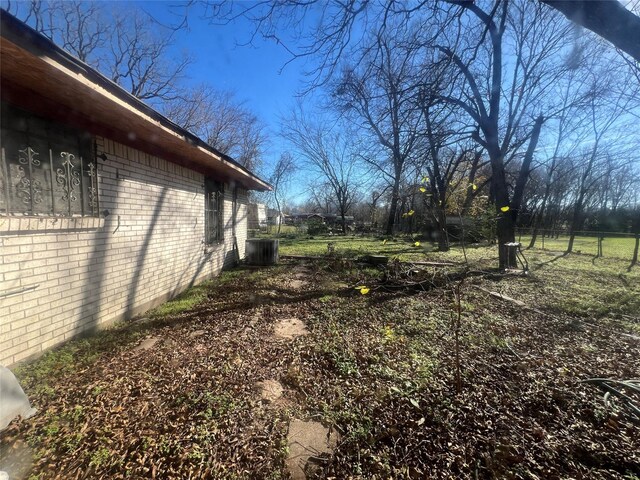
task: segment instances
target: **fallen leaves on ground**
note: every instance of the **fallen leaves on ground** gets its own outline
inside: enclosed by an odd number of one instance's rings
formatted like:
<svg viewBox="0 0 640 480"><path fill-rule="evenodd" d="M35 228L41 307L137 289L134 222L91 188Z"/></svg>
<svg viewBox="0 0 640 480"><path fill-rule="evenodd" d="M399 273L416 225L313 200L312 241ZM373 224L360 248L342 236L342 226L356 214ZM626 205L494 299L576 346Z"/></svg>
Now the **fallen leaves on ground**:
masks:
<svg viewBox="0 0 640 480"><path fill-rule="evenodd" d="M304 292L289 286L293 265L263 270L246 269L210 286L206 300L191 310L152 321L134 323L112 334L106 347L96 338L90 361L78 354L60 357L61 366L50 367L46 381L37 374L38 360L20 371L24 387L40 414L29 421L15 422L0 435L6 453L26 440L36 457L31 473L46 478L285 478L287 424L294 418L314 418L338 430L342 438L331 458L317 459L316 475L325 478L623 478L640 470L640 435L636 426L604 409L600 393L578 381L591 376L640 377L638 340L620 335L616 322L566 316L556 311L539 313L506 304L475 289L464 288L461 342L463 393L455 395L452 321L453 297L445 285L423 291L378 289L365 296L339 283L357 283L358 272L332 273L317 265L306 267L312 281ZM311 334L282 342L272 335L276 320L289 317L303 319ZM283 397L273 404L261 400L256 384L267 379L276 379L286 388ZM517 286L533 299L539 284L520 278ZM162 338L151 349L135 351L134 347L150 336ZM477 278L466 281L490 285L494 281Z"/></svg>

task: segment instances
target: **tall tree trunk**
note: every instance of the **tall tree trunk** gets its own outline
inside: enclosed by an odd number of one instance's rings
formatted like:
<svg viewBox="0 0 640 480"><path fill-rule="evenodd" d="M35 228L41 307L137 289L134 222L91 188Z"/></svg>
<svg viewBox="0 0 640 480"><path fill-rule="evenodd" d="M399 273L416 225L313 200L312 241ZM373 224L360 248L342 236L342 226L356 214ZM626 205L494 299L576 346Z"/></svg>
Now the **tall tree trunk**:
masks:
<svg viewBox="0 0 640 480"><path fill-rule="evenodd" d="M576 227L579 219L579 214L578 212L579 208L576 204L573 215L571 223L569 229L569 240L567 248L565 253L572 253L574 244Z"/></svg>
<svg viewBox="0 0 640 480"><path fill-rule="evenodd" d="M385 232L386 236L392 236L393 234L396 213L399 197L400 176L397 173L394 183L392 191L392 195L386 227Z"/></svg>
<svg viewBox="0 0 640 480"><path fill-rule="evenodd" d="M449 244L447 228L446 221L446 212L444 208L439 207L437 220L438 224L438 245L439 251L444 252L449 251Z"/></svg>
<svg viewBox="0 0 640 480"><path fill-rule="evenodd" d="M520 211L525 188L530 175L532 162L535 149L536 149L544 119L545 118L541 115L536 118L529 142L529 144L520 169L514 192L512 203L512 209L515 223L516 218Z"/></svg>
<svg viewBox="0 0 640 480"><path fill-rule="evenodd" d="M579 196L576 202L573 213L571 222L569 228L569 241L566 253L572 253L575 237L575 232L579 230L582 220L583 213L584 191L581 191Z"/></svg>
<svg viewBox="0 0 640 480"><path fill-rule="evenodd" d="M550 186L551 182L548 179L545 189L545 191L542 203L538 212L534 219L532 232L532 236L528 248L530 249L534 247L535 245L539 229L541 224L544 225L544 218L546 207L550 192Z"/></svg>
<svg viewBox="0 0 640 480"><path fill-rule="evenodd" d="M539 226L538 228L537 222L533 227L531 239L527 248L529 249L534 248L537 238L538 232Z"/></svg>
<svg viewBox="0 0 640 480"><path fill-rule="evenodd" d="M505 244L515 242L515 223L517 212L510 209L506 212L502 212L502 208L510 207L510 203L507 180L504 165L503 156L497 144L497 131L492 137L496 142L494 145L489 145L488 152L490 157L492 169L491 185L495 199L496 213L498 218L496 231L498 239L499 259L499 269L516 268L516 257L515 250L506 248Z"/></svg>
<svg viewBox="0 0 640 480"><path fill-rule="evenodd" d="M469 183L472 188L468 188L466 194L461 213L462 216L466 216L471 208L473 201L476 197L480 191L475 184L475 179L479 166L479 162L481 158L481 152L476 152L473 160L469 176Z"/></svg>
<svg viewBox="0 0 640 480"><path fill-rule="evenodd" d="M635 244L633 256L632 261L630 267L636 265L638 262L638 256L640 244L640 233L636 233L635 240Z"/></svg>
<svg viewBox="0 0 640 480"><path fill-rule="evenodd" d="M510 268L514 268L517 266L516 259L516 253L515 249L506 247L505 244L515 242L515 222L513 216L508 214L502 214L498 220L497 225L497 232L499 251L499 267L501 270ZM502 212L498 212L499 216Z"/></svg>

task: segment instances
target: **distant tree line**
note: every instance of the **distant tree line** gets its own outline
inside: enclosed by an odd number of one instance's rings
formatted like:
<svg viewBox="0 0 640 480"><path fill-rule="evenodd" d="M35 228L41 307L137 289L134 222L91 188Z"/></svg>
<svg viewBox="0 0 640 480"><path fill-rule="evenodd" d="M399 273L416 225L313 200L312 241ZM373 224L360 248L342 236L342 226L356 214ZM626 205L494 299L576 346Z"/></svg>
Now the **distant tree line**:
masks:
<svg viewBox="0 0 640 480"><path fill-rule="evenodd" d="M611 40L625 51L619 52L592 33L580 29L552 6L526 0L416 2L337 2L284 0L277 2L208 2L210 18L227 19L243 16L254 20L257 33L284 43L285 32L300 31L298 38L287 46L294 56L313 59L308 88L322 91L325 116L313 132L298 131L299 120L294 116L285 120L285 130L296 133L292 148L305 158L305 138L322 130L337 143L336 131L348 131L353 153L345 158L356 164L357 180L348 183L354 191L349 212L367 212L390 236L398 227L411 229L427 222L436 227L440 249L448 249L447 221L449 217L473 215L486 218L499 244L515 241L516 227L525 225L535 229L562 224L571 234L597 222L637 212L640 134L635 126L640 115L640 83L634 45L611 30L611 22L588 19L589 26L602 35L612 34ZM631 26L638 18L616 2L575 2L590 15L594 7L608 9ZM312 188L309 202L322 209L341 204L332 188ZM500 249L500 267L512 266L516 259L504 249ZM345 160L331 159L344 167ZM319 177L331 182L319 169Z"/></svg>
<svg viewBox="0 0 640 480"><path fill-rule="evenodd" d="M286 189L294 172L308 172L305 208L335 212L344 220L350 214L390 235L399 230L433 229L441 251L449 249L451 218L474 217L487 227L484 234L502 244L515 241L516 227L528 227L533 233L532 246L541 230L565 229L570 233L569 252L576 232L586 229L638 230L640 77L633 32L621 37L618 27L596 13L608 8L620 25L636 25L639 18L616 2L563 2L519 0L418 2L293 0L236 2L206 1L204 15L214 22L226 23L242 17L255 21L256 33L285 45L294 57L310 60L308 89L322 93L320 105L297 105L282 120L281 136L291 147L274 166L271 178L278 184L277 203L280 211L286 203ZM266 138L261 122L230 92L221 92L208 85L186 87L185 76L191 60L188 56L172 57L172 42L182 25L160 26L150 16L120 8L107 10L103 4L77 1L6 3L6 8L131 92L250 168L259 166ZM566 19L575 17L622 50L616 50L601 38ZM501 268L513 265L516 258L499 248Z"/></svg>

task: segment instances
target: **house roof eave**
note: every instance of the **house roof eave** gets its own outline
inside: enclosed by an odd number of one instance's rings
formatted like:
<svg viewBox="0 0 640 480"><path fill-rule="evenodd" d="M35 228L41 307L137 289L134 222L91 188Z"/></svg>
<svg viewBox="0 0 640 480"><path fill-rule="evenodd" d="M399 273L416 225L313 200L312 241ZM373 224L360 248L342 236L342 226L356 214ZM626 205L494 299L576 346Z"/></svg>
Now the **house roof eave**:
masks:
<svg viewBox="0 0 640 480"><path fill-rule="evenodd" d="M211 174L231 182L236 182L246 188L262 191L272 190L269 184L229 157L171 121L90 67L58 47L51 41L0 8L1 19L0 59L4 98L6 85L15 86L15 91L21 93L14 95L18 103L30 102L29 97L42 98L44 102L35 102L31 99L31 109L46 110L48 105L48 115L61 120L62 112L94 133L103 135L107 131L117 141L155 155L162 154L170 161L188 166L207 174Z"/></svg>

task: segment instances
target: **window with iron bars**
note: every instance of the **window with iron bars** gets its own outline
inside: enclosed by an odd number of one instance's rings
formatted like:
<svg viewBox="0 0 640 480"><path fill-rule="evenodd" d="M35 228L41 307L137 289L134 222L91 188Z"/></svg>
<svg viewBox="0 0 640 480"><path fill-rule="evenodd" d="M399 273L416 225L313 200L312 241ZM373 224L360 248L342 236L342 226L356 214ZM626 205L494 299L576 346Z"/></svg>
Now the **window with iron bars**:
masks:
<svg viewBox="0 0 640 480"><path fill-rule="evenodd" d="M224 240L223 208L224 198L224 184L209 178L205 178L205 244L208 245L219 243Z"/></svg>
<svg viewBox="0 0 640 480"><path fill-rule="evenodd" d="M0 171L0 215L53 216L99 216L98 179L92 137L88 134L40 117L2 102L1 109L0 148L1 152Z"/></svg>

